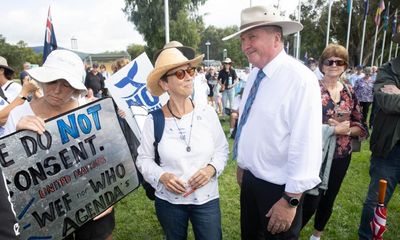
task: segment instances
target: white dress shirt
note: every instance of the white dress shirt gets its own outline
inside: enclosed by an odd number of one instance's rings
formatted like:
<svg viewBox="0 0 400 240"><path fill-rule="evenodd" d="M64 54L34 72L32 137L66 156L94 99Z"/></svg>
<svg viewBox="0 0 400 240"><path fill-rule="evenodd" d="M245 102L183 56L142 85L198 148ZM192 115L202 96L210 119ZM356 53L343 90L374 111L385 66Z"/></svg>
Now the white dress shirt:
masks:
<svg viewBox="0 0 400 240"><path fill-rule="evenodd" d="M160 157L160 167L154 162L154 134L153 119L151 115L146 119L142 133L141 143L138 149L138 155L136 164L146 181L152 185L156 190L155 195L159 198L174 204L202 204L219 197L218 184L217 177L222 173L227 161L229 150L228 144L224 133L215 110L211 106L205 105L196 105L194 111L185 115L179 120L172 118L165 118L165 126L162 138L158 145L158 150ZM162 174L168 172L174 174L186 183L199 170L207 166L209 163L216 169L216 175L204 186L198 189L188 196L179 195L169 191L165 187L159 180ZM178 127L186 137L186 141L181 139ZM190 137L190 143L191 151L187 153L186 149ZM192 132L190 135L190 127L192 120L192 114L194 114ZM189 186L186 191L190 191Z"/></svg>
<svg viewBox="0 0 400 240"><path fill-rule="evenodd" d="M258 178L279 185L286 184L285 191L292 193L301 193L316 186L320 182L319 173L321 165L322 149L322 111L320 89L315 74L305 66L283 51L262 69L266 75L261 82L246 123L242 129L238 147L238 166L249 171ZM260 69L254 68L250 75L243 95L239 112L241 113L247 100L249 92Z"/></svg>

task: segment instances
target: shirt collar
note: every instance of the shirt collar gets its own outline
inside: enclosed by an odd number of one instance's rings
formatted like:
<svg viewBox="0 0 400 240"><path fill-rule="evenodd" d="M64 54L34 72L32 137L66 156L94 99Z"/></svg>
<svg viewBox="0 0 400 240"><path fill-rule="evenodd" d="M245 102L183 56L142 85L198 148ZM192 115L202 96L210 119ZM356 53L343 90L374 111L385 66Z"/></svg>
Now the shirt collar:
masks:
<svg viewBox="0 0 400 240"><path fill-rule="evenodd" d="M287 55L285 51L282 48L282 51L266 65L262 69L264 73L265 73L268 78L271 78L274 73L283 62Z"/></svg>

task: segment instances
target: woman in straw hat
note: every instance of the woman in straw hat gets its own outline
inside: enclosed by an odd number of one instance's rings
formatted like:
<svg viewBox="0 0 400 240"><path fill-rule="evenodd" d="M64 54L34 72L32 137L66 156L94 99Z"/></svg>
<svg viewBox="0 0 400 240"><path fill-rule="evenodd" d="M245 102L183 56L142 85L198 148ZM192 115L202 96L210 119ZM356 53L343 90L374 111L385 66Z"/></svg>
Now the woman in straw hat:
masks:
<svg viewBox="0 0 400 240"><path fill-rule="evenodd" d="M158 151L160 158L160 166L155 163L153 120L151 114L147 119L144 126L141 139L141 144L138 150L137 166L145 178L156 190L155 206L157 215L167 239L186 239L188 222L191 221L196 239L222 239L218 185L217 179L224 169L228 156L228 144L216 113L210 105L197 105L190 99L193 89L193 79L195 75L195 66L201 62L204 55L196 57L192 48L182 46L179 42L173 41L156 54L155 68L151 72L147 79L147 87L152 95L159 96L165 92L169 93L169 101L161 108L165 118L165 126L162 138L158 145Z"/></svg>
<svg viewBox="0 0 400 240"><path fill-rule="evenodd" d="M87 89L83 83L85 71L83 63L79 56L70 51L64 50L55 50L50 53L42 67L31 69L27 71L30 76L38 82L43 90L43 96L30 102L26 102L12 110L5 126L6 133L10 133L22 129L28 129L42 134L45 130L45 120L76 108L80 105L79 99L87 94ZM112 239L112 231L115 225L114 213L111 207L95 218L82 226L75 232L73 238L71 234L67 239L87 239L108 240Z"/></svg>

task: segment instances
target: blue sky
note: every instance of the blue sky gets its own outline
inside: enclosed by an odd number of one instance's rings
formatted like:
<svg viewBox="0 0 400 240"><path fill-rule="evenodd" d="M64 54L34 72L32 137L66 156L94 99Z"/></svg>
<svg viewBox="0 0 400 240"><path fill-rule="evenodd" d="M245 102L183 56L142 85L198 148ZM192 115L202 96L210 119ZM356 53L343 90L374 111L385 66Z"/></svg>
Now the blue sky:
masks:
<svg viewBox="0 0 400 240"><path fill-rule="evenodd" d="M121 9L124 7L124 0L14 0L10 1L6 0L2 0L2 24L0 24L0 34L4 36L7 42L14 44L20 40L22 40L30 46L43 45L46 19L47 15L48 7L51 6L51 13L58 45L68 48L71 48L71 38L76 37L78 45L78 50L93 53L117 50L125 50L127 45L134 43L140 44L144 44L143 39L139 33L134 30L134 25L128 21ZM200 12L207 15L204 17L206 25L214 25L218 27L225 27L231 25L239 25L240 21L240 10L250 6L250 1L254 5L277 4L279 0L208 0L205 5L200 8ZM289 14L293 12L299 0L280 0L281 9L287 9ZM229 8L229 14L225 14L221 15L221 9Z"/></svg>

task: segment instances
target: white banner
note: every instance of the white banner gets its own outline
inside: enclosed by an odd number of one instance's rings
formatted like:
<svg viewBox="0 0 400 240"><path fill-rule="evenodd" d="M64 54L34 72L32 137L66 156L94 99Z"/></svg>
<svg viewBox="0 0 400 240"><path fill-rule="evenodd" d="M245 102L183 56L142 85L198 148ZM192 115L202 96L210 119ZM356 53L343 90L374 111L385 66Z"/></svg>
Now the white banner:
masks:
<svg viewBox="0 0 400 240"><path fill-rule="evenodd" d="M139 186L136 170L129 148L119 124L111 98L106 98L94 102L54 118L46 123L46 131L43 135L27 130L17 132L0 139L0 166L5 177L11 200L20 228L20 240L47 239L60 239L65 237L121 199L130 192Z"/></svg>
<svg viewBox="0 0 400 240"><path fill-rule="evenodd" d="M165 97L161 96L162 100L160 104L159 97L154 97L147 91L146 84L146 80L153 67L146 53L143 53L136 58L105 81L105 84L119 108L127 113L126 119L129 125L136 136L140 136L141 129L148 112L149 112L161 107L161 103L165 102Z"/></svg>

